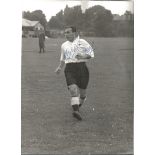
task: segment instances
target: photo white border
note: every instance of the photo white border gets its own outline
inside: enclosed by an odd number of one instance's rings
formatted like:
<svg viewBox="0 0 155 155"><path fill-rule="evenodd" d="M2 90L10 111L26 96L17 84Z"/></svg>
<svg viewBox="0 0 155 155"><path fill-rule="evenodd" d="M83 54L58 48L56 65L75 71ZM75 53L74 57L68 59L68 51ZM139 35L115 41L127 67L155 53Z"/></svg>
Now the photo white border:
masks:
<svg viewBox="0 0 155 155"><path fill-rule="evenodd" d="M135 17L134 21L135 25L134 29L135 33L134 38L134 154L137 155L151 155L155 154L154 144L155 134L155 90L154 92L155 80L155 44L154 40L155 31L154 12L155 8L154 10L153 0L146 1L136 0L134 2L134 17Z"/></svg>
<svg viewBox="0 0 155 155"><path fill-rule="evenodd" d="M1 1L0 10L0 16L1 22L0 26L1 34L2 34L0 38L1 38L0 67L1 74L0 79L1 83L0 88L1 92L0 93L0 103L1 101L0 108L0 135L1 133L0 140L1 145L0 143L1 148L0 150L0 154L5 155L20 155L21 153L21 31L22 12L21 9L21 1L19 0L8 0L4 1Z"/></svg>

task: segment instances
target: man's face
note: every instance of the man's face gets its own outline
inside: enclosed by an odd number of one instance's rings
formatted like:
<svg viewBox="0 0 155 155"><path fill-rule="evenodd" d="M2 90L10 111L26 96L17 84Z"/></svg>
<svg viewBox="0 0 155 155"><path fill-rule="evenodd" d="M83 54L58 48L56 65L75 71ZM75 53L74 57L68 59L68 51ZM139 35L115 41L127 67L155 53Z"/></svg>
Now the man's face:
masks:
<svg viewBox="0 0 155 155"><path fill-rule="evenodd" d="M75 38L75 32L72 32L72 28L66 28L64 33L67 40L71 42L73 42Z"/></svg>

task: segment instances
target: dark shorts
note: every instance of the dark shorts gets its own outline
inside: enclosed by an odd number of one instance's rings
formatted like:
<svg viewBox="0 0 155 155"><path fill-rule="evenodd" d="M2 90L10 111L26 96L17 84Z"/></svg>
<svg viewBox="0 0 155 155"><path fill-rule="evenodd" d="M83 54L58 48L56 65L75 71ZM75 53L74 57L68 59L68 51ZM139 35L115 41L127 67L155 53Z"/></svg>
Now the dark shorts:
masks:
<svg viewBox="0 0 155 155"><path fill-rule="evenodd" d="M79 88L84 89L86 89L88 85L89 79L89 72L85 62L80 62L82 63L70 63L66 64L65 70L64 71L66 80L67 86L74 84L76 84Z"/></svg>

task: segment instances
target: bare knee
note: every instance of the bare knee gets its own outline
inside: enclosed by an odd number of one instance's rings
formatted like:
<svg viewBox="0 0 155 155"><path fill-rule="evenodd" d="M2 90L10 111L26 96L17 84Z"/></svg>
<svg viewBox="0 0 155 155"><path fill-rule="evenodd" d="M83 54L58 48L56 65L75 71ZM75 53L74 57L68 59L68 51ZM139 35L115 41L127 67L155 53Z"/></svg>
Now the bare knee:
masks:
<svg viewBox="0 0 155 155"><path fill-rule="evenodd" d="M78 95L78 88L76 84L71 84L73 85L68 86L70 93L72 97L77 97Z"/></svg>

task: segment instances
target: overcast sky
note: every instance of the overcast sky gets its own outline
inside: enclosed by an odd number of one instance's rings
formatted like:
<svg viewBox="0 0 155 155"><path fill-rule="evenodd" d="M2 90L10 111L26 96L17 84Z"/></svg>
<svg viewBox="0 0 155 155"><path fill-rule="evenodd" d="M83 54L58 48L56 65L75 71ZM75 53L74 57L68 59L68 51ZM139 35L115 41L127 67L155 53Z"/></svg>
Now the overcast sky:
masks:
<svg viewBox="0 0 155 155"><path fill-rule="evenodd" d="M47 20L48 20L52 17L50 16L55 16L61 9L64 10L65 6L68 5L70 7L77 5L81 5L81 1L79 0L74 1L62 0L22 0L22 10L25 11L31 11L29 12L36 10L42 10L45 15ZM133 2L131 1L92 1L84 0L86 1L85 5L87 8L96 5L101 5L105 7L106 9L111 10L111 11L113 14L117 14L122 15L126 10L134 12L133 11Z"/></svg>

